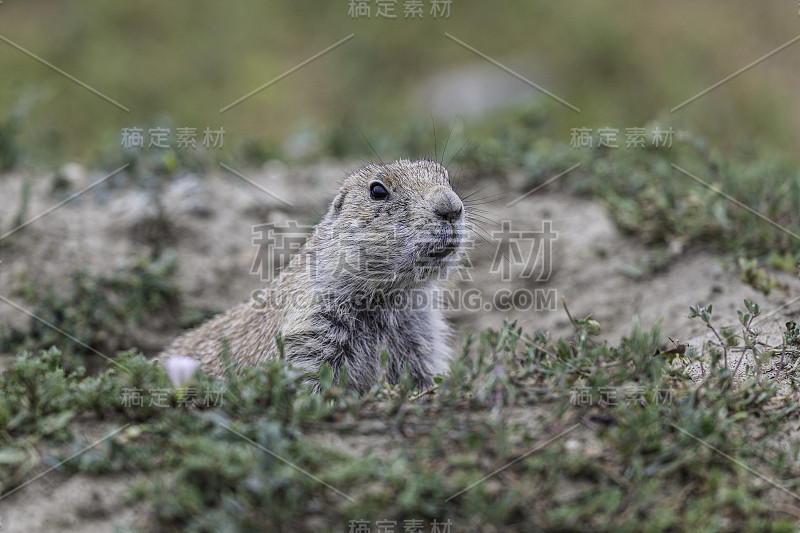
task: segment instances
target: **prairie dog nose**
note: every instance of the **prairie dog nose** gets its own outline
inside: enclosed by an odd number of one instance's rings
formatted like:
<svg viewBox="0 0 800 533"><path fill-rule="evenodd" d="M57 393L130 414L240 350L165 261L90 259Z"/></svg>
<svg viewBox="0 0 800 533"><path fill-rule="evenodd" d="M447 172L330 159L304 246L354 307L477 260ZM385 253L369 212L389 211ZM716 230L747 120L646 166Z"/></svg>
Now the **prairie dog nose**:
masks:
<svg viewBox="0 0 800 533"><path fill-rule="evenodd" d="M449 222L454 222L459 219L463 211L463 205L461 200L456 193L449 189L444 187L440 187L433 191L431 198L434 211L439 218Z"/></svg>

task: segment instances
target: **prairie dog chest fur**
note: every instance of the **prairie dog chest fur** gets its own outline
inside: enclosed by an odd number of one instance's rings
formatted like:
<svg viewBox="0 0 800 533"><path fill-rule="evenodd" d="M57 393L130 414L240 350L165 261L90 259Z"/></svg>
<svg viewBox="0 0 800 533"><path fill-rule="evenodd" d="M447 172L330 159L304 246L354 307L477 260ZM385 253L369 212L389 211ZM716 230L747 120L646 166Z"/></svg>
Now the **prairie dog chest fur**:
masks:
<svg viewBox="0 0 800 533"><path fill-rule="evenodd" d="M307 329L308 334L294 336L286 340L292 352L302 354L295 361L302 366L313 366L324 362L335 368L347 366L350 379L358 383L376 383L381 376L381 357L384 349L386 353L386 376L390 383L396 383L406 369L418 384L430 385L434 375L447 372L451 349L449 345L450 333L448 325L442 314L416 305L412 302L401 308L389 308L332 312L327 310L321 312L313 319L319 322L319 327ZM336 348L327 352L321 348L326 345ZM448 355L441 358L431 357L432 354ZM430 293L426 297L435 298L436 294ZM321 354L321 361L315 360Z"/></svg>

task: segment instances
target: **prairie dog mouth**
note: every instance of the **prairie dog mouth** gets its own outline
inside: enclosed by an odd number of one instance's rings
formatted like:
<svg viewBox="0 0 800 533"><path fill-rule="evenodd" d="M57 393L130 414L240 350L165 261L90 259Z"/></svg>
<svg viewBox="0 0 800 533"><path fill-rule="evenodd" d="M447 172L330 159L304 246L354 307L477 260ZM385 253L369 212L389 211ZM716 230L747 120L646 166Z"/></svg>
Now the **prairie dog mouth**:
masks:
<svg viewBox="0 0 800 533"><path fill-rule="evenodd" d="M462 238L458 232L446 231L438 235L428 242L423 252L424 258L431 261L439 261L443 260L449 256L454 255L462 247Z"/></svg>

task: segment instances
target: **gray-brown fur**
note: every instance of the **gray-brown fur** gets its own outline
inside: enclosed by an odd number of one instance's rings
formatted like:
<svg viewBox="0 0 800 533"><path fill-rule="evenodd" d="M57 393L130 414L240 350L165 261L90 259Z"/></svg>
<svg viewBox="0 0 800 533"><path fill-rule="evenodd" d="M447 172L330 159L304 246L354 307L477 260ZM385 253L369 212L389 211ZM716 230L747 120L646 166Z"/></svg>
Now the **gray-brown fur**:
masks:
<svg viewBox="0 0 800 533"><path fill-rule="evenodd" d="M452 352L450 330L438 302L445 278L462 261L465 227L463 204L452 190L446 169L434 161L399 161L384 165L368 165L347 177L328 211L304 245L277 278L269 282L259 296L237 306L177 338L161 355L185 354L199 359L208 374L223 375L221 355L224 337L238 366L253 365L277 355L276 332L283 334L285 357L297 366L316 371L324 361L337 370L347 364L350 386L363 393L381 377L380 355L383 348L387 349L387 378L396 383L407 364L418 388L432 386L434 375L447 371ZM378 180L390 193L385 200L372 198L369 184ZM416 298L415 305L402 305L402 299Z"/></svg>

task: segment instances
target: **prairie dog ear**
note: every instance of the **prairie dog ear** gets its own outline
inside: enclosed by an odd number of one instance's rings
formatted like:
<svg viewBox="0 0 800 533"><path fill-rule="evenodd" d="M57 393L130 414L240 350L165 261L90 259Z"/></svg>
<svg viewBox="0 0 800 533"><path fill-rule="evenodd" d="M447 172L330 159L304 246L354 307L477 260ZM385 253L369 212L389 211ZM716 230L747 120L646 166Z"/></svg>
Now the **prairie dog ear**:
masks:
<svg viewBox="0 0 800 533"><path fill-rule="evenodd" d="M331 214L336 216L341 212L346 194L345 188L341 187L338 194L333 201L331 208Z"/></svg>

